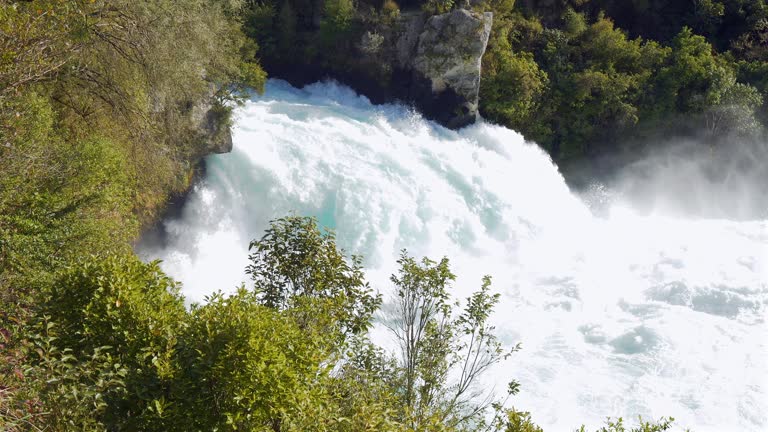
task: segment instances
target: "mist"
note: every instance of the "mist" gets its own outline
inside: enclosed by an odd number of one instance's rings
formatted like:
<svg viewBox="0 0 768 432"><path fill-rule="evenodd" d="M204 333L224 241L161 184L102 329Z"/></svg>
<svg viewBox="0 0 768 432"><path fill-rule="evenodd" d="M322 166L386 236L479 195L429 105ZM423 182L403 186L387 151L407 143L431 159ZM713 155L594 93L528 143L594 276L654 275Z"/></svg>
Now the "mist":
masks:
<svg viewBox="0 0 768 432"><path fill-rule="evenodd" d="M621 203L627 205L640 214L700 219L753 220L768 220L768 143L764 140L736 138L722 139L714 143L703 139L687 138L678 138L662 142L655 142L645 146L641 154L605 156L592 164L572 167L567 178L572 187L597 214L603 214L612 204Z"/></svg>

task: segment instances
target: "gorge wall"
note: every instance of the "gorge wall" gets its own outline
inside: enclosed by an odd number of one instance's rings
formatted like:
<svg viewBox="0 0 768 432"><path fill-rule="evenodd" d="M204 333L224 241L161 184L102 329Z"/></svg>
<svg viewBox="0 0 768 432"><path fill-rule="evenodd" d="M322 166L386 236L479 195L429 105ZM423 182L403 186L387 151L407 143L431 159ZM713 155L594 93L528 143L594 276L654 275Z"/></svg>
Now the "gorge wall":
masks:
<svg viewBox="0 0 768 432"><path fill-rule="evenodd" d="M426 117L454 129L474 123L478 115L478 98L482 57L485 51L492 26L493 16L491 12L475 12L464 9L457 9L447 13L430 16L421 11L403 12L383 23L352 26L350 31L341 38L327 42L324 50L313 55L284 56L263 56L265 67L272 77L285 79L295 86L301 86L325 78L333 78L343 82L377 103L399 101L412 104ZM315 37L322 37L322 29L313 17L310 24L316 26ZM361 25L363 18L357 17Z"/></svg>

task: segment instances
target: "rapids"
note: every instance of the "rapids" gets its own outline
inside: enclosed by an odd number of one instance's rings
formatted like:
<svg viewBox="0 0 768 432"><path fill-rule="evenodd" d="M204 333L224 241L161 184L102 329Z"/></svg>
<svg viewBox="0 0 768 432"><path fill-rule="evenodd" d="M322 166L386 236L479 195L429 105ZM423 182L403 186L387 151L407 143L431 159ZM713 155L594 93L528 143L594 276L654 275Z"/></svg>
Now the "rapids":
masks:
<svg viewBox="0 0 768 432"><path fill-rule="evenodd" d="M205 177L195 186L179 217L164 222L167 239L161 247L147 241L138 248L143 258L163 260L163 269L182 282L187 298L198 302L214 290L232 290L245 280L248 241L261 236L270 219L290 214L312 215L337 232L339 243L348 251L365 256L368 280L387 297L398 251L406 247L413 256L449 257L458 279L452 290L461 299L480 286L482 274L493 275L493 289L503 295L494 317L501 339L510 346L522 341L523 349L486 377L486 385L498 384L500 392L511 377L521 381L521 393L510 401L517 408L532 412L533 419L548 431L569 431L583 423L595 428L608 416L656 418L673 415L677 425L699 431L768 431L768 219L738 220L693 218L656 211L638 212L606 188L601 189L602 211L593 211L593 201L571 191L547 154L512 130L481 123L456 131L446 130L400 105L374 105L344 86L322 82L298 90L279 80L270 80L264 96L256 96L237 112L233 153L208 157ZM375 337L386 344L386 333L378 330Z"/></svg>

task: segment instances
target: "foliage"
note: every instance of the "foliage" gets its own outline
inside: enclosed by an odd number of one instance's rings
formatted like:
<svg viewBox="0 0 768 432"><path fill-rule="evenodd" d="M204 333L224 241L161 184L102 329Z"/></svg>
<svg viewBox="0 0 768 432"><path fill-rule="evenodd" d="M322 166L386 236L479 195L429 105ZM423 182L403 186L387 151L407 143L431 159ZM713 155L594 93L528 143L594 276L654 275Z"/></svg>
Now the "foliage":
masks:
<svg viewBox="0 0 768 432"><path fill-rule="evenodd" d="M694 113L704 113L705 129L712 135L725 131L746 134L759 132L759 126L755 116L757 108L762 104L762 97L757 89L747 84L737 82L736 69L723 59L715 56L710 45L702 37L693 35L690 29L684 28L673 42L670 61L661 69L657 78L658 94L665 96L657 101L662 110L668 111L677 110Z"/></svg>
<svg viewBox="0 0 768 432"><path fill-rule="evenodd" d="M483 114L516 129L523 128L530 121L530 117L535 113L540 99L546 88L548 81L547 73L542 71L529 53L514 54L510 51L498 50L485 57L485 64L480 91L480 97L483 101Z"/></svg>
<svg viewBox="0 0 768 432"><path fill-rule="evenodd" d="M758 20L751 30L741 35L736 39L731 42L731 47L742 59L756 61L768 61L768 16Z"/></svg>
<svg viewBox="0 0 768 432"><path fill-rule="evenodd" d="M321 299L334 317L342 334L356 334L367 331L372 315L382 301L379 295L374 295L363 274L361 256L347 257L336 245L334 232L320 230L314 218L291 216L273 221L262 238L250 244L251 253L246 271L253 279L259 300L263 305L278 310L303 307L307 299Z"/></svg>
<svg viewBox="0 0 768 432"><path fill-rule="evenodd" d="M126 252L142 226L153 220L164 205L168 195L188 187L193 165L206 150L197 114L205 106L221 107L228 100L239 99L238 93L245 85L261 89L266 75L255 61L256 44L247 41L236 18L239 2L210 2L202 0L130 2L37 0L25 2L0 1L0 46L3 54L0 60L0 273L0 300L15 303L36 289L32 286L84 253ZM218 118L227 127L227 115Z"/></svg>
<svg viewBox="0 0 768 432"><path fill-rule="evenodd" d="M257 2L249 1L242 10L243 30L250 40L257 41L262 50L262 54L268 56L274 56L278 53L277 41L282 39L289 40L293 32L289 31L285 36L278 36L278 29L275 25L275 20L277 13L276 5L271 2ZM283 8L287 7L286 16L280 20L296 22L292 6L287 2L288 6L283 5ZM287 43L282 43L287 47Z"/></svg>
<svg viewBox="0 0 768 432"><path fill-rule="evenodd" d="M611 2L586 2L579 4L564 4L562 9L551 10L542 16L528 3L522 7L523 14L515 11L495 19L495 29L483 60L480 109L486 118L516 129L548 149L553 156L561 159L576 158L598 152L623 150L616 142L639 142L655 133L696 134L711 137L738 135L756 136L764 132L762 110L765 91L752 85L760 80L739 71L746 70L727 55L719 54L710 42L687 27L681 27L678 34L663 43L638 37L633 39L594 6ZM716 2L698 2L700 19L697 23L704 25L703 16L728 16L729 6ZM542 17L545 28L540 30L541 23L536 16Z"/></svg>
<svg viewBox="0 0 768 432"><path fill-rule="evenodd" d="M671 429L674 419L672 418L663 418L656 422L650 422L644 421L639 417L639 426L627 429L621 417L614 421L613 422L610 418L606 420L606 425L595 432L663 432ZM578 432L586 432L585 426L582 426Z"/></svg>
<svg viewBox="0 0 768 432"><path fill-rule="evenodd" d="M241 32L240 2L195 0L173 1L37 0L22 2L4 0L0 4L0 259L0 327L3 333L2 374L16 384L2 393L17 427L42 427L57 430L118 428L138 424L154 416L152 399L165 389L174 326L183 324L184 308L178 296L162 301L172 283L152 269L143 269L135 258L104 259L113 254L128 254L141 226L153 221L170 194L188 187L193 165L206 150L205 137L200 133L199 111L211 106L221 111L220 129L228 128L225 103L239 99L244 86L262 88L265 76L255 57L257 46Z"/></svg>
<svg viewBox="0 0 768 432"><path fill-rule="evenodd" d="M671 418L662 418L657 422L651 422L645 421L641 418L638 418L638 426L627 429L622 418L612 420L608 418L605 425L594 432L663 432L671 429L675 419ZM506 411L505 416L496 429L503 432L543 432L543 429L532 422L530 413L526 412L518 411L513 408ZM582 426L575 432L587 432L586 426Z"/></svg>
<svg viewBox="0 0 768 432"><path fill-rule="evenodd" d="M537 426L536 424L532 422L530 413L518 411L514 409L510 409L504 414L506 414L499 429L504 432L543 432L543 429Z"/></svg>
<svg viewBox="0 0 768 432"><path fill-rule="evenodd" d="M212 429L225 430L263 428L274 430L397 430L399 425L394 416L396 399L391 391L387 362L381 352L372 346L365 334L381 298L372 295L364 280L358 257L347 258L336 246L333 233L319 230L314 219L291 216L273 221L264 238L252 243L251 263L248 268L254 279L255 290L251 292L242 288L235 294L227 297L217 294L208 299L205 306L193 306L190 324L182 337L178 351L179 367L183 373L175 391L181 413L213 410L210 416L179 419L182 429Z"/></svg>
<svg viewBox="0 0 768 432"><path fill-rule="evenodd" d="M386 23L392 23L399 17L400 13L400 9L397 3L393 0L384 0L381 7L381 13Z"/></svg>
<svg viewBox="0 0 768 432"><path fill-rule="evenodd" d="M323 17L320 26L320 36L326 48L332 47L338 40L343 39L351 29L353 15L355 11L355 6L352 0L327 0L324 2Z"/></svg>
<svg viewBox="0 0 768 432"><path fill-rule="evenodd" d="M42 308L42 313L58 325L60 334L55 343L58 347L76 352L90 352L103 347L111 347L110 351L118 363L126 367L125 382L126 394L118 398L105 398L110 407L103 420L109 427L134 429L158 415L156 405L167 391L170 379L173 375L172 356L180 326L184 325L186 311L176 283L162 273L157 262L146 264L131 256L102 259L90 259L63 272L54 284L46 302Z"/></svg>
<svg viewBox="0 0 768 432"><path fill-rule="evenodd" d="M0 392L0 428L7 431L36 430L96 430L104 428L99 420L109 408L106 399L123 395L125 391L124 378L127 370L109 353L109 347L99 347L89 351L74 351L69 348L59 349L56 343L58 331L53 322L44 320L36 325L34 334L23 344L22 351L28 362L23 369L17 369L10 384L17 387L8 393L9 387Z"/></svg>
<svg viewBox="0 0 768 432"><path fill-rule="evenodd" d="M173 397L180 403L174 410L178 417L172 422L178 430L304 430L298 425L323 424L325 389L323 385L332 365L325 363L333 347L322 328L302 326L291 316L261 305L255 294L242 289L228 298L218 293L208 298L205 305L192 308L190 325L184 333L177 355L179 367L183 375L175 387ZM189 413L208 413L205 415L189 415Z"/></svg>
<svg viewBox="0 0 768 432"><path fill-rule="evenodd" d="M428 0L423 3L422 8L424 11L431 15L434 15L446 13L453 9L455 4L454 0Z"/></svg>
<svg viewBox="0 0 768 432"><path fill-rule="evenodd" d="M8 141L0 149L0 253L0 301L19 302L26 293L25 284L63 266L84 251L96 253L128 250L127 242L136 235L137 226L130 216L132 183L127 154L117 143L95 134L89 135L76 142L68 141L58 126L57 117L52 104L45 96L30 92L5 103L2 114Z"/></svg>
<svg viewBox="0 0 768 432"><path fill-rule="evenodd" d="M258 88L263 85L264 75L254 63L255 45L247 43L238 21L231 19L233 3L217 2L209 4L204 0L132 2L78 1L67 2L36 0L32 2L1 2L0 6L4 38L2 42L5 55L0 73L1 101L4 115L16 107L16 114L27 115L23 100L33 93L49 100L53 121L66 132L60 137L72 144L97 131L126 151L130 165L121 170L135 176L141 172L141 179L133 178L133 211L143 223L148 221L162 205L166 192L185 187L190 161L200 154L199 141L194 135L196 126L188 108L210 97L215 88L220 99L231 98L229 83L245 83ZM3 117L4 144L19 145L24 136L7 126L12 119Z"/></svg>
<svg viewBox="0 0 768 432"><path fill-rule="evenodd" d="M385 351L364 337L355 337L350 342L338 374L333 374L330 385L331 397L338 401L340 420L336 426L339 431L404 431L408 430L400 419L401 405L398 389L401 382L399 369L395 360Z"/></svg>
<svg viewBox="0 0 768 432"><path fill-rule="evenodd" d="M487 321L500 295L490 295L490 277L484 277L481 289L468 297L464 310L457 316L452 316L452 307L447 289L449 283L456 278L449 268L448 260L444 257L439 263L425 258L418 262L403 251L399 260L400 268L398 275L392 275L391 280L396 285L397 311L391 328L400 346L399 361L402 386L402 405L404 422L414 430L434 430L438 424L451 430L466 430L484 423L487 410L495 402L493 394L475 389L478 379L486 370L509 356L493 333L494 328ZM517 392L517 383L509 383L510 394Z"/></svg>

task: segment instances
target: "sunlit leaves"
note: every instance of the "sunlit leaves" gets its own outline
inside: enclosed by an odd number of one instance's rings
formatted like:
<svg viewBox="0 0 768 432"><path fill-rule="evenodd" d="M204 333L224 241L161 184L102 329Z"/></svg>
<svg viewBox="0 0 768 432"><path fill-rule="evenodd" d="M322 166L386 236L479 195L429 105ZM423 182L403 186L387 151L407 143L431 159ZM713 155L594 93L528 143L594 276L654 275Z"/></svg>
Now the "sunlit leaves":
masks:
<svg viewBox="0 0 768 432"><path fill-rule="evenodd" d="M273 221L263 237L250 245L249 265L245 271L252 276L261 304L281 311L294 307L299 314L307 299L317 299L323 304L337 321L338 329L342 334L354 334L363 332L369 328L372 315L381 302L380 296L375 295L364 278L361 256L348 256L337 247L334 232L323 231L318 227L316 219L291 216Z"/></svg>
<svg viewBox="0 0 768 432"><path fill-rule="evenodd" d="M400 345L398 373L402 388L402 417L405 424L417 430L471 430L484 424L489 409L494 405L500 410L503 404L493 393L475 388L479 378L492 366L507 358L508 354L497 339L489 319L494 307L499 302L499 295L490 293L491 278L484 276L481 288L466 299L463 309L456 316L454 310L458 305L452 303L448 289L455 276L450 270L446 257L439 262L424 258L419 262L403 251L399 260L400 270L390 278L396 287L396 310L390 326ZM517 382L510 384L510 394L516 392Z"/></svg>

